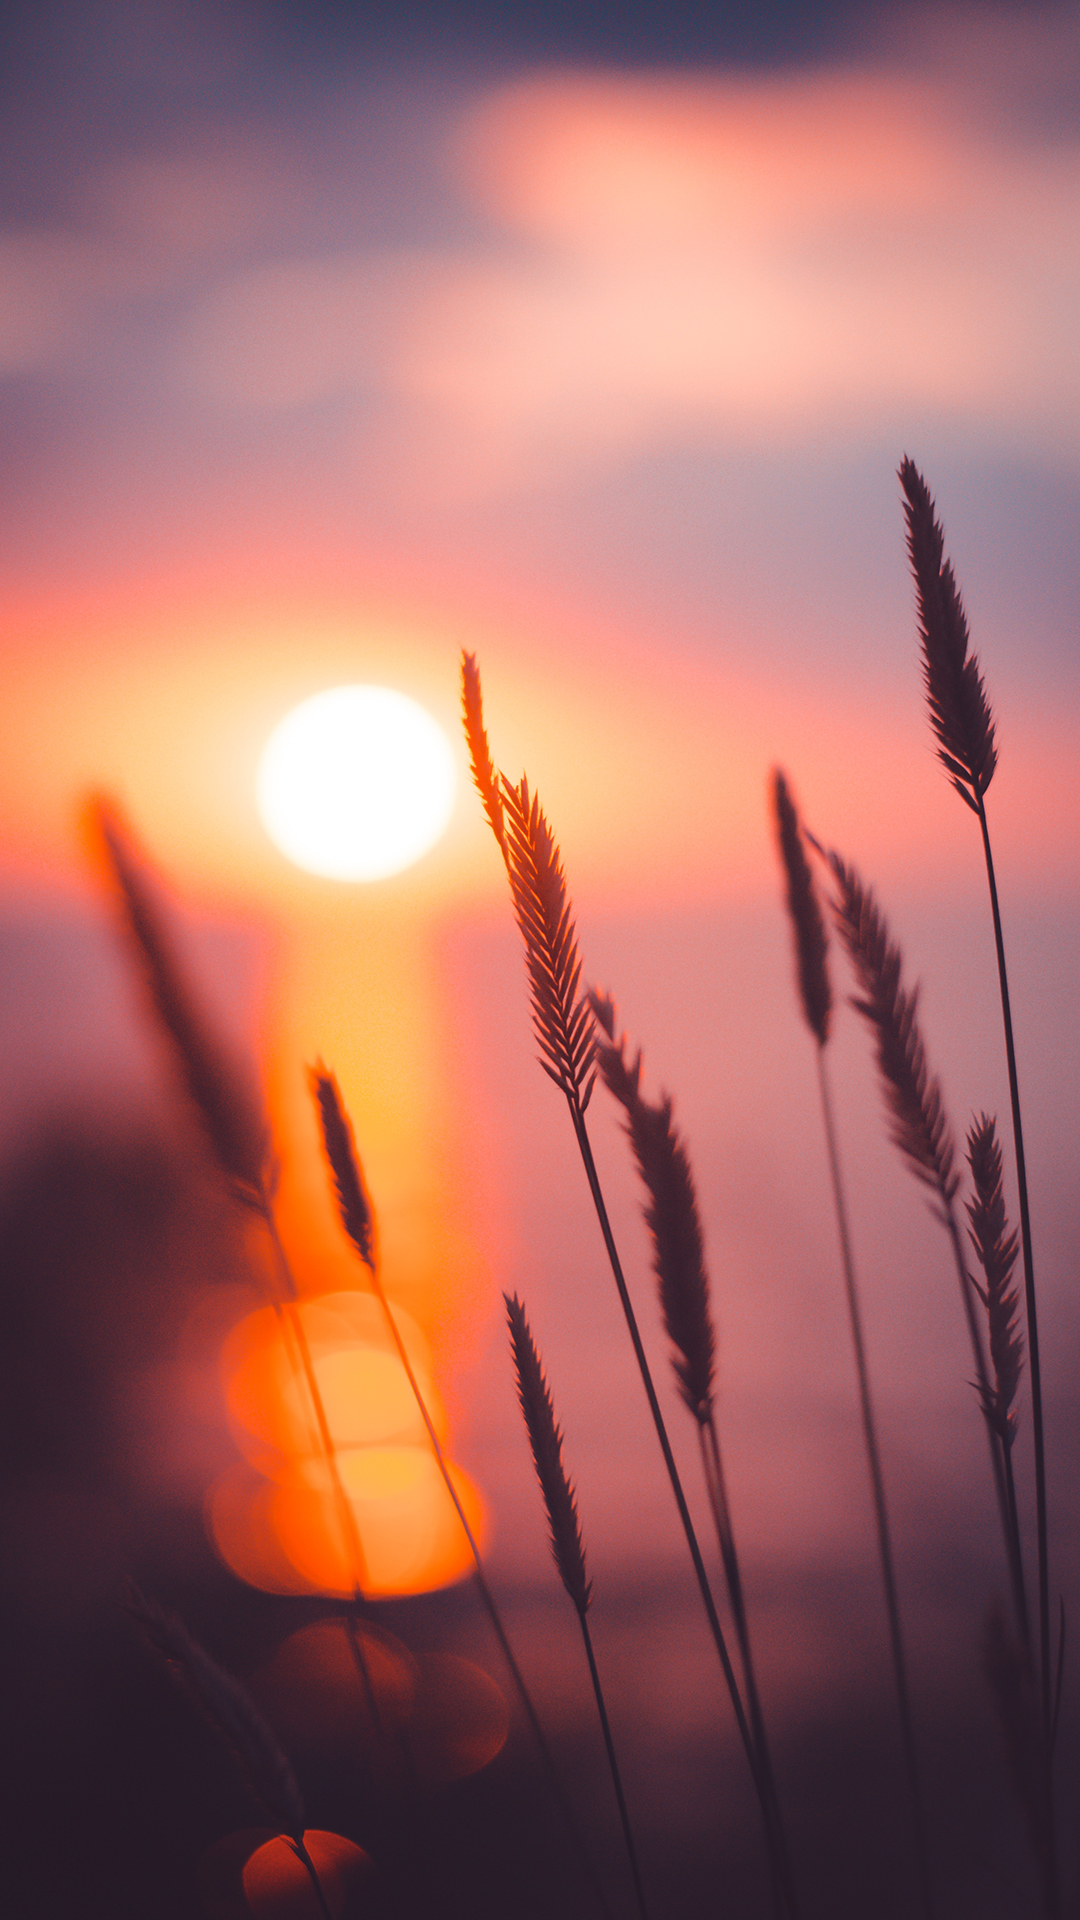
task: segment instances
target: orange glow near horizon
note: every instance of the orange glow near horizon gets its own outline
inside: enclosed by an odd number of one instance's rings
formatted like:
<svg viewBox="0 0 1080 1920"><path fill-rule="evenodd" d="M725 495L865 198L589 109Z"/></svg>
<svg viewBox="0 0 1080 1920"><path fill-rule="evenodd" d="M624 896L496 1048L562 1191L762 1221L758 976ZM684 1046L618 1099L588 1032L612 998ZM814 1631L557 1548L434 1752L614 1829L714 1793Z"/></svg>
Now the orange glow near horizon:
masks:
<svg viewBox="0 0 1080 1920"><path fill-rule="evenodd" d="M402 615L269 605L254 618L196 600L181 621L150 601L109 614L41 609L31 655L21 617L10 612L0 637L12 744L0 777L0 869L9 884L65 894L86 884L75 820L89 790L115 793L158 863L206 909L291 929L325 924L340 942L368 909L418 923L502 907L502 874L468 778L457 713L459 617L446 620L446 633ZM576 892L616 908L771 896L775 875L764 791L773 763L786 765L818 830L874 872L947 889L968 860L962 835L941 833L940 793L915 688L903 713L879 683L870 653L864 681L824 682L803 658L778 671L790 642L778 633L757 636L763 668L657 653L645 636L617 635L556 607L539 653L495 635L477 643L494 756L512 779L527 770L558 833ZM430 707L455 742L460 790L447 839L408 873L368 888L302 875L272 848L257 819L253 784L259 752L276 719L305 694L359 672L401 686ZM997 785L1013 787L996 829L1003 858L1017 855L1027 883L1067 889L1077 878L1069 772L1080 756L1075 713L1031 694L1012 722Z"/></svg>

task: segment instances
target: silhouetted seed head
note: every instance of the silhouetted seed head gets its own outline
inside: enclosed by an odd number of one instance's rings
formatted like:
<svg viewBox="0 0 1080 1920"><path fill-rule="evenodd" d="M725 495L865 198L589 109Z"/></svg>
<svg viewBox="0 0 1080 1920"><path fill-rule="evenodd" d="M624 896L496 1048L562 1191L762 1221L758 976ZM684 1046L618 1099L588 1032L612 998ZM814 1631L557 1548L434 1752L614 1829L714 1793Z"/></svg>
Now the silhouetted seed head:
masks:
<svg viewBox="0 0 1080 1920"><path fill-rule="evenodd" d="M534 1028L541 1050L540 1064L582 1115L587 1108L594 1080L592 1014L588 999L579 992L581 971L574 923L558 848L536 797L530 795L525 776L516 787L502 777L507 864L516 916L525 946Z"/></svg>
<svg viewBox="0 0 1080 1920"><path fill-rule="evenodd" d="M151 1645L164 1658L176 1678L185 1685L232 1751L251 1788L274 1822L277 1830L301 1841L306 1823L303 1801L293 1770L276 1737L240 1682L217 1664L190 1634L180 1617L166 1613L129 1582L127 1605Z"/></svg>
<svg viewBox="0 0 1080 1920"><path fill-rule="evenodd" d="M212 1032L176 953L174 938L154 894L150 873L136 852L114 809L102 798L92 804L91 816L120 894L124 921L136 952L158 1022L172 1044L190 1098L199 1117L216 1162L240 1200L262 1212L272 1180L268 1127L256 1092Z"/></svg>
<svg viewBox="0 0 1080 1920"><path fill-rule="evenodd" d="M773 772L772 787L773 808L779 849L786 878L786 901L794 933L799 991L805 1018L820 1047L825 1045L829 1035L832 995L827 966L828 941L823 917L806 854L798 815L782 769Z"/></svg>
<svg viewBox="0 0 1080 1920"><path fill-rule="evenodd" d="M983 1272L985 1285L971 1276L987 1310L994 1387L979 1390L987 1419L1006 1445L1011 1445L1016 1433L1016 1417L1011 1411L1018 1390L1023 1364L1023 1340L1018 1325L1018 1294L1010 1282L1018 1251L1018 1235L1008 1228L1002 1182L1002 1157L994 1119L983 1114L972 1124L968 1136L968 1156L975 1196L966 1203L970 1236Z"/></svg>
<svg viewBox="0 0 1080 1920"><path fill-rule="evenodd" d="M550 1394L522 1304L517 1297L504 1294L515 1368L518 1395L526 1425L535 1467L546 1509L553 1555L564 1586L580 1615L585 1615L591 1599L573 1488L562 1463L562 1433L556 1423Z"/></svg>
<svg viewBox="0 0 1080 1920"><path fill-rule="evenodd" d="M672 1123L672 1102L666 1094L653 1106L640 1094L641 1054L627 1062L625 1036L616 1041L614 1007L609 997L592 990L590 998L597 1025L605 1037L595 1042L597 1063L604 1082L626 1114L626 1127L646 1192L645 1217L652 1243L653 1259L665 1329L675 1350L673 1362L681 1396L695 1419L702 1424L709 1420L714 1392L715 1347L701 1229L693 1178L686 1150Z"/></svg>
<svg viewBox="0 0 1080 1920"><path fill-rule="evenodd" d="M374 1214L356 1151L350 1123L335 1079L319 1061L309 1073L309 1086L316 1103L324 1148L333 1176L340 1217L344 1228L362 1260L373 1274L376 1270Z"/></svg>
<svg viewBox="0 0 1080 1920"><path fill-rule="evenodd" d="M850 1001L869 1023L874 1035L876 1059L889 1118L890 1134L917 1177L936 1190L945 1206L950 1206L959 1185L954 1169L955 1151L937 1079L930 1074L917 1017L918 989L905 990L901 984L902 956L870 891L854 871L833 851L826 856L837 888L831 903L835 925L850 958L862 993Z"/></svg>
<svg viewBox="0 0 1080 1920"><path fill-rule="evenodd" d="M970 654L967 621L950 562L944 558L944 536L926 483L909 457L904 456L898 473L904 493L909 555L917 592L924 678L932 726L939 743L939 756L960 795L976 812L996 767L994 724L976 656Z"/></svg>
<svg viewBox="0 0 1080 1920"><path fill-rule="evenodd" d="M473 779L482 799L488 820L505 859L507 855L501 795L490 752L483 720L482 697L479 672L474 654L463 651L461 665L463 720Z"/></svg>

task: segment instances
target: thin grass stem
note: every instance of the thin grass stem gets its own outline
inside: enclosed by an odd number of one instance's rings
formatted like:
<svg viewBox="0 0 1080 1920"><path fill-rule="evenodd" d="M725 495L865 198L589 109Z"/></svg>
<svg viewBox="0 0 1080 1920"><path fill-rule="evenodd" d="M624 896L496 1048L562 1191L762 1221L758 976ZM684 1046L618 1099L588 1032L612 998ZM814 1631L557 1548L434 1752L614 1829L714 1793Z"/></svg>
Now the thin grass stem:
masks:
<svg viewBox="0 0 1080 1920"><path fill-rule="evenodd" d="M382 1282L374 1254L371 1207L365 1189L351 1129L334 1077L320 1065L309 1077L320 1119L324 1146L334 1179L342 1224L363 1263L423 1423L439 1471L470 1549L476 1586L544 1764L553 1795L602 1911L610 1916L610 1908L587 1849L532 1698L509 1639L485 1573L480 1549L453 1477Z"/></svg>
<svg viewBox="0 0 1080 1920"><path fill-rule="evenodd" d="M710 1409L707 1420L697 1423L705 1485L714 1519L742 1663L749 1721L772 1812L780 1847L786 1860L787 1848L779 1797L756 1676L739 1562L736 1548L714 1412Z"/></svg>
<svg viewBox="0 0 1080 1920"><path fill-rule="evenodd" d="M932 729L937 737L939 757L961 799L978 816L990 895L1005 1040L1020 1211L1032 1400L1033 1449L1035 1473L1039 1635L1039 1689L1046 1776L1046 1809L1049 1856L1048 1898L1056 1899L1056 1850L1051 1773L1052 1726L1053 1722L1048 1539L1042 1396L1035 1284L1022 1123L1005 955L985 800L997 763L995 724L977 658L970 650L967 619L951 563L944 553L944 534L926 481L907 455L898 470L904 495L910 565L916 586L924 681Z"/></svg>
<svg viewBox="0 0 1080 1920"><path fill-rule="evenodd" d="M920 1894L924 1914L931 1920L934 1908L923 1803L885 1489L880 1460L839 1151L825 1052L830 1033L833 998L828 962L828 939L815 880L806 854L805 833L783 770L776 768L772 780L772 799L778 846L786 881L786 901L794 938L798 990L805 1021L814 1039L820 1101L859 1395L861 1420L874 1510L905 1771L907 1780Z"/></svg>
<svg viewBox="0 0 1080 1920"><path fill-rule="evenodd" d="M321 1913L325 1920L335 1920L328 1904L317 1869L303 1838L289 1838L288 1843L307 1872Z"/></svg>
<svg viewBox="0 0 1080 1920"><path fill-rule="evenodd" d="M572 912L559 852L553 834L524 776L516 787L494 770L484 730L479 675L473 655L462 656L463 709L475 780L507 869L515 913L523 941L540 1065L565 1096L659 1443L762 1811L776 1907L794 1917L796 1906L790 1870L775 1804L757 1754L649 1368L610 1225L584 1119L596 1074L592 1010L580 987L581 971Z"/></svg>
<svg viewBox="0 0 1080 1920"><path fill-rule="evenodd" d="M548 1522L551 1551L563 1586L574 1607L580 1625L641 1920L648 1920L647 1904L588 1621L591 1592L574 1488L562 1458L563 1434L556 1420L551 1393L527 1318L525 1306L517 1297L504 1294L518 1396Z"/></svg>
<svg viewBox="0 0 1080 1920"><path fill-rule="evenodd" d="M956 1212L959 1177L955 1171L955 1149L939 1083L930 1070L917 1016L918 990L904 987L901 955L874 897L851 866L808 835L813 846L827 859L837 890L831 902L835 924L849 956L861 993L851 1001L874 1035L877 1065L892 1139L914 1175L934 1196L931 1210L945 1228L950 1241L975 1367L977 1388L984 1410L993 1400L974 1286L968 1268ZM1000 1436L988 1419L985 1425L1007 1561L1012 1568L1013 1547Z"/></svg>
<svg viewBox="0 0 1080 1920"><path fill-rule="evenodd" d="M1035 1485L1038 1592L1040 1691L1044 1733L1048 1749L1051 1743L1052 1697L1048 1535L1042 1386L1036 1296L1025 1152L1006 961L994 865L983 794L977 794L977 807L991 904L1007 1064L1017 1180L1022 1255L1024 1274L1028 1357L1031 1395L1033 1452Z"/></svg>
<svg viewBox="0 0 1080 1920"><path fill-rule="evenodd" d="M586 1612L578 1608L578 1617L603 1736L639 1912L642 1920L649 1920L649 1913L634 1838L617 1759Z"/></svg>
<svg viewBox="0 0 1080 1920"><path fill-rule="evenodd" d="M792 1917L798 1910L787 1852L767 1778L752 1735L675 1459L671 1446L609 1220L583 1113L567 1094L575 1134L628 1331L706 1613L761 1806L776 1898Z"/></svg>
<svg viewBox="0 0 1080 1920"><path fill-rule="evenodd" d="M873 1502L905 1770L907 1778L921 1900L925 1915L930 1916L935 1912L929 1864L925 1814L912 1713L884 1479L881 1466L846 1203L824 1045L816 1047L820 1099L858 1387L862 1427Z"/></svg>

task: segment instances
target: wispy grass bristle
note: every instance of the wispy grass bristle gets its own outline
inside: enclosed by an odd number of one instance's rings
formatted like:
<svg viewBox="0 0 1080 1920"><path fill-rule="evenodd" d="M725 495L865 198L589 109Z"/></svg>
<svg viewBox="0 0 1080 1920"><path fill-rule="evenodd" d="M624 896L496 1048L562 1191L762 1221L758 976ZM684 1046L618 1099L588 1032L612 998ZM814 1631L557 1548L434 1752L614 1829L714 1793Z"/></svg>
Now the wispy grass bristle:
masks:
<svg viewBox="0 0 1080 1920"><path fill-rule="evenodd" d="M463 650L461 661L461 700L465 733L470 755L470 764L474 782L482 799L486 816L505 859L507 854L502 796L492 760L483 719L482 696L479 671L474 654Z"/></svg>
<svg viewBox="0 0 1080 1920"><path fill-rule="evenodd" d="M302 1797L292 1767L278 1740L242 1684L218 1664L190 1634L182 1619L158 1607L131 1582L128 1587L127 1607L151 1645L165 1659L174 1675L186 1686L233 1753L252 1791L270 1816L277 1830L302 1844L306 1821Z"/></svg>
<svg viewBox="0 0 1080 1920"><path fill-rule="evenodd" d="M994 1378L992 1392L980 1392L986 1417L1007 1447L1011 1445L1016 1433L1016 1415L1011 1411L1018 1391L1023 1365L1023 1339L1018 1324L1019 1298L1011 1280L1020 1245L1017 1232L1008 1228L1002 1181L1002 1156L994 1119L984 1114L970 1128L966 1145L975 1195L966 1203L970 1237L982 1269L985 1285L972 1276L987 1311L990 1355Z"/></svg>
<svg viewBox="0 0 1080 1920"><path fill-rule="evenodd" d="M783 771L777 767L772 776L773 813L780 855L786 878L786 901L795 939L797 981L805 1020L821 1048L828 1043L832 1006L832 991L827 967L828 938L814 880L806 855L799 817Z"/></svg>
<svg viewBox="0 0 1080 1920"><path fill-rule="evenodd" d="M939 743L939 757L961 797L975 812L992 779L997 760L993 719L976 656L969 654L969 636L965 612L950 561L944 558L944 537L927 484L911 459L905 455L898 473L904 493L909 558L916 585L925 686L933 729Z"/></svg>
<svg viewBox="0 0 1080 1920"><path fill-rule="evenodd" d="M333 1178L340 1217L345 1231L364 1264L373 1276L377 1269L374 1210L367 1191L349 1120L335 1078L320 1061L309 1072L309 1084L318 1112L323 1143Z"/></svg>
<svg viewBox="0 0 1080 1920"><path fill-rule="evenodd" d="M891 1136L917 1178L937 1191L946 1207L952 1204L960 1181L955 1169L955 1149L938 1081L930 1072L917 1017L918 987L907 989L902 985L902 955L870 890L835 851L826 855L837 888L832 903L835 924L852 963L861 991L851 1002L873 1029L877 1064L888 1111Z"/></svg>
<svg viewBox="0 0 1080 1920"><path fill-rule="evenodd" d="M535 795L531 796L525 776L516 787L502 777L505 828L505 847L515 913L525 946L534 1028L541 1049L540 1064L581 1116L588 1106L594 1079L593 1015L587 997L579 991L581 974L574 922L558 847Z"/></svg>
<svg viewBox="0 0 1080 1920"><path fill-rule="evenodd" d="M504 1295L515 1368L517 1391L547 1516L553 1556L563 1584L580 1616L588 1612L590 1592L574 1490L562 1462L563 1436L555 1418L551 1396L522 1302L516 1296Z"/></svg>
<svg viewBox="0 0 1080 1920"><path fill-rule="evenodd" d="M174 937L157 900L150 875L112 805L101 797L92 803L91 816L119 892L124 922L139 960L157 1022L171 1044L214 1159L238 1198L261 1211L273 1181L269 1129L256 1093L213 1032L178 959Z"/></svg>
<svg viewBox="0 0 1080 1920"><path fill-rule="evenodd" d="M715 1336L712 1323L702 1233L693 1176L686 1150L673 1124L671 1099L665 1094L653 1105L640 1094L641 1053L628 1063L625 1036L615 1037L615 1010L609 996L591 990L590 999L597 1025L605 1038L596 1040L597 1065L606 1086L624 1110L627 1131L647 1197L645 1208L665 1330L675 1350L673 1363L681 1396L696 1421L703 1426L709 1420L713 1399L715 1371Z"/></svg>

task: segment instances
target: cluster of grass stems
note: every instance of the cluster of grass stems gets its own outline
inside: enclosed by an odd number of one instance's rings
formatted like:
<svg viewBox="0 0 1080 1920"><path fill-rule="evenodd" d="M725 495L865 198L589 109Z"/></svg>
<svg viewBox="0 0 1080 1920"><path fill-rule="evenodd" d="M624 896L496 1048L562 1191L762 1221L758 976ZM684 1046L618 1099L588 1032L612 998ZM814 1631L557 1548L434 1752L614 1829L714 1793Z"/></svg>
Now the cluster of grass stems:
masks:
<svg viewBox="0 0 1080 1920"><path fill-rule="evenodd" d="M803 827L785 773L774 771L770 799L794 945L799 1008L811 1036L881 1575L919 1908L925 1920L938 1913L887 1497L828 1066L834 1006L828 926L830 920L854 975L852 1001L871 1033L888 1130L945 1232L971 1345L975 1387L971 1416L984 1424L1011 1606L987 1612L984 1667L1012 1765L1047 1920L1060 1913L1053 1768L1065 1631L1052 1643L1042 1396L1035 1282L1020 1101L1003 937L985 798L997 763L994 722L931 494L913 462L905 457L900 472L930 720L950 784L979 823L999 979L1020 1229L1005 1215L1003 1151L995 1117L974 1119L966 1139L967 1195L954 1136L919 1028L917 988L905 984L902 957L875 896L853 867ZM534 791L495 769L485 729L477 662L462 656L462 706L473 777L504 864L524 949L539 1063L564 1099L714 1648L756 1798L776 1920L799 1920L800 1889L771 1750L722 1456L715 1379L716 1338L693 1169L669 1099L643 1096L641 1056L618 1031L612 998L584 985L570 898L557 843ZM157 1020L169 1043L220 1174L266 1235L273 1253L272 1300L292 1362L307 1388L353 1586L346 1627L364 1699L377 1730L409 1752L402 1730L384 1727L364 1645L366 1571L363 1542L343 1487L274 1207L275 1170L268 1128L256 1096L207 1028L179 964L151 883L113 809L99 802L96 819ZM636 1169L678 1400L693 1423L725 1597L726 1628L677 1465L593 1157L586 1116L598 1080L620 1109ZM384 1315L472 1556L474 1580L599 1911L613 1911L563 1786L379 1275L374 1214L336 1081L320 1062L309 1078L342 1226ZM649 1920L648 1895L588 1624L592 1595L574 1487L563 1463L563 1437L524 1303L505 1297L517 1388L560 1580L578 1617L640 1920ZM288 1760L238 1682L220 1670L180 1622L132 1590L131 1609L149 1640L183 1678L233 1749L264 1809L307 1869L321 1914L330 1911L305 1839L303 1802ZM1035 1507L1034 1607L1030 1606L1014 1467L1018 1394L1027 1360Z"/></svg>

